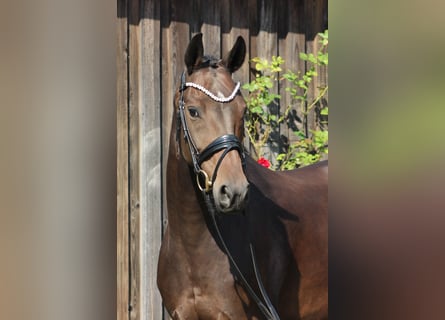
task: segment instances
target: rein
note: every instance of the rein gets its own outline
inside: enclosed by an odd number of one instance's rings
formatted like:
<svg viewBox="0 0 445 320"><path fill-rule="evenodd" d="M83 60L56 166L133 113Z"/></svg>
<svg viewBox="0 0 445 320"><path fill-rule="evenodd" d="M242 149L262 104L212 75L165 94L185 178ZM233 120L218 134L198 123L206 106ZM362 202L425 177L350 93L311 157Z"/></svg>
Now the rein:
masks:
<svg viewBox="0 0 445 320"><path fill-rule="evenodd" d="M184 92L188 87L192 87L201 91L215 101L222 103L232 102L239 90L240 84L238 83L229 97L217 97L208 90L200 85L192 82L185 82L185 71L181 76L180 95L176 137L177 143L180 145L179 137L182 126L185 139L189 147L192 159L194 172L196 176L197 185L201 192L203 197L217 235L235 273L235 279L239 281L248 292L263 314L269 320L281 320L278 315L268 296L261 279L256 261L252 243L249 243L250 250L253 267L258 286L264 300L265 305L256 294L243 275L227 247L219 229L216 217L217 213L211 192L220 165L225 156L232 150L237 150L241 158L243 168L245 168L245 155L243 147L238 138L232 134L228 134L218 137L212 142L200 153L190 134L185 116L185 109ZM221 150L224 150L222 154L218 160L210 180L205 171L201 169L201 164L215 153Z"/></svg>

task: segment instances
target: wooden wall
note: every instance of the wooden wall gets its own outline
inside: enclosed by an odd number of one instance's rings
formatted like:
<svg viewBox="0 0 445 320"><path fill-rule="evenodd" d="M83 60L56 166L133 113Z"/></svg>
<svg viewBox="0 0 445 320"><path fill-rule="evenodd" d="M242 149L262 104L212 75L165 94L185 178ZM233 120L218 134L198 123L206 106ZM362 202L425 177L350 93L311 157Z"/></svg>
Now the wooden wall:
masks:
<svg viewBox="0 0 445 320"><path fill-rule="evenodd" d="M257 56L268 59L273 55L281 55L286 61L286 67L304 71L305 63L298 59L298 52L313 52L317 43L314 36L327 28L327 0L188 0L117 0L117 114L118 142L117 185L118 190L117 203L118 244L117 320L161 319L165 317L156 284L156 273L158 252L162 236L163 227L167 222L164 187L165 166L173 107L173 95L183 68L183 57L187 44L194 34L202 31L205 51L209 54L221 55L230 49L238 35L244 36L248 47L248 59ZM234 76L235 80L244 83L250 80L249 64L245 64ZM290 98L282 91L284 105ZM284 126L281 133L285 135L287 130ZM325 75L321 81L328 81Z"/></svg>

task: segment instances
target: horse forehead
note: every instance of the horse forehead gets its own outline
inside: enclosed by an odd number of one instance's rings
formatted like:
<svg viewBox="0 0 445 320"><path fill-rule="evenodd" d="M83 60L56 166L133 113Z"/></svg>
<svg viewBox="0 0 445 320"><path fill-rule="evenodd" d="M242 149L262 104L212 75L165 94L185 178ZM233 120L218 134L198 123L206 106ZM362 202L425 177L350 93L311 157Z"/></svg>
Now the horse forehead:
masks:
<svg viewBox="0 0 445 320"><path fill-rule="evenodd" d="M198 71L190 80L190 81L200 85L209 90L218 96L224 96L229 95L235 86L235 84L230 74L222 67L216 68L210 68Z"/></svg>

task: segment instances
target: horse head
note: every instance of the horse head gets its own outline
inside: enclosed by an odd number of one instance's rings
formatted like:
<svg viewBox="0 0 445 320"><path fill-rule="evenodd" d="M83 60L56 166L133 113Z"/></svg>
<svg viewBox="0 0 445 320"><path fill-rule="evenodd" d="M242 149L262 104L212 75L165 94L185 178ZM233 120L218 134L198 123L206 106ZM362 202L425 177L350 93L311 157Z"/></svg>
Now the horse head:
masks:
<svg viewBox="0 0 445 320"><path fill-rule="evenodd" d="M202 34L198 34L193 37L187 48L184 58L186 69L182 76L180 87L175 96L175 106L178 118L177 131L177 141L181 155L193 169L196 176L196 182L201 191L213 196L215 207L221 213L239 212L246 202L249 184L244 173L244 153L241 141L244 135L244 116L246 105L237 85L232 78L232 73L239 69L244 62L246 51L246 46L242 37L238 37L232 49L221 59L204 55L202 39Z"/></svg>

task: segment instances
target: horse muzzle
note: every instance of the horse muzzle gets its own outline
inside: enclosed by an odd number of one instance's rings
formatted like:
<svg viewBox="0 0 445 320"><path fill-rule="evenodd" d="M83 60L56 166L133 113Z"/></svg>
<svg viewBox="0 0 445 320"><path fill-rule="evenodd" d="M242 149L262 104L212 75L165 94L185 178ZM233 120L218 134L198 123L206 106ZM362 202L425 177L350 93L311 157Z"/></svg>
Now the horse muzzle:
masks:
<svg viewBox="0 0 445 320"><path fill-rule="evenodd" d="M223 213L236 213L244 208L247 198L249 184L244 173L245 161L245 156L242 144L236 135L227 134L217 138L205 148L202 152L198 154L198 158L194 161L197 186L205 194L212 192L215 206L218 212ZM213 157L217 159L214 168L207 168L209 172L214 172L210 176L201 166L207 160Z"/></svg>
<svg viewBox="0 0 445 320"><path fill-rule="evenodd" d="M248 192L249 184L247 183L239 187L230 184L224 185L214 189L213 195L214 195L215 206L220 213L229 214L234 214L238 213L243 210L247 202L248 198Z"/></svg>
<svg viewBox="0 0 445 320"><path fill-rule="evenodd" d="M218 212L225 214L236 214L243 210L247 203L249 190L249 183L244 173L243 166L238 153L234 150L229 152L219 168L217 177L213 183L213 187L212 192L215 206Z"/></svg>

